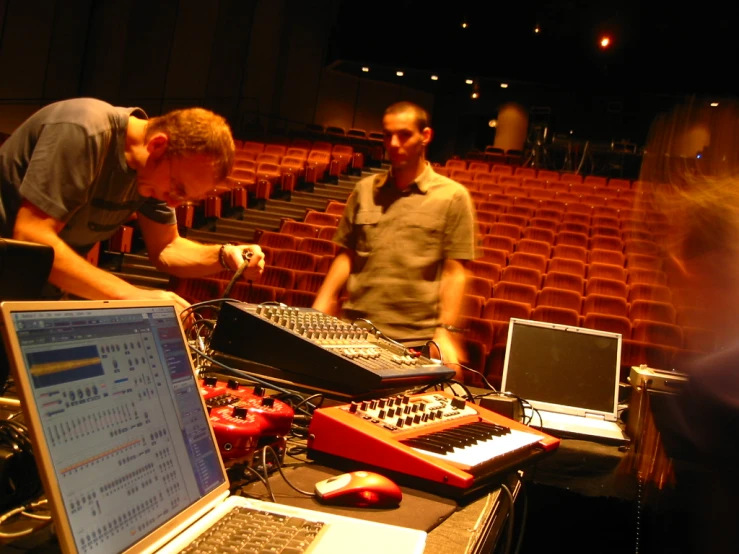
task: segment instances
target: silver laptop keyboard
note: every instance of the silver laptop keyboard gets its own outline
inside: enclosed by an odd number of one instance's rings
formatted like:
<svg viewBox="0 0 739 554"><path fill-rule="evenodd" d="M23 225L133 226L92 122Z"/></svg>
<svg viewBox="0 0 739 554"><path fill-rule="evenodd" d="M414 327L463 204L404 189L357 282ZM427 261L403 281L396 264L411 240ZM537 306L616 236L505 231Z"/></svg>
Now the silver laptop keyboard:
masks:
<svg viewBox="0 0 739 554"><path fill-rule="evenodd" d="M314 540L324 524L295 517L242 507L236 507L181 552L188 554L213 553L268 554L299 554L305 551Z"/></svg>

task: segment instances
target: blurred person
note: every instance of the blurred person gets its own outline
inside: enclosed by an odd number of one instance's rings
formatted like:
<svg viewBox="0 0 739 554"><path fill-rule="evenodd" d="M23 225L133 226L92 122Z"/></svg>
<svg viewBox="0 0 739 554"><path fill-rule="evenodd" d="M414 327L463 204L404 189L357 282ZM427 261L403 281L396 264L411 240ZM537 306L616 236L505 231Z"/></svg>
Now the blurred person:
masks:
<svg viewBox="0 0 739 554"><path fill-rule="evenodd" d="M200 277L227 269L236 270L244 260L246 251L253 253L244 278L257 278L265 265L261 249L253 245L204 245L182 238L178 233L174 208L182 203L203 199L218 185L225 181L233 163L234 145L229 126L222 117L200 108L178 110L149 119L140 108L115 107L97 99L80 98L57 102L40 109L19 126L0 147L0 236L49 245L54 249L54 261L49 280L53 290L48 295L59 297L66 294L85 299L141 299L174 300L180 312L190 304L171 291L141 289L87 262L84 256L98 242L107 239L135 213L150 259L158 269L183 278Z"/></svg>
<svg viewBox="0 0 739 554"><path fill-rule="evenodd" d="M688 512L685 525L673 525L672 531L689 533L690 537L680 544L688 552L730 552L739 549L736 500L739 496L739 376L739 104L723 100L716 109L694 100L657 119L652 128L642 164L641 180L646 184L646 199L654 198L651 207L666 215L669 222L663 245L669 261L667 268L676 303L687 301L701 308L685 311L680 321L681 325L701 328L712 333L716 342L716 350L699 355L677 352L673 365L688 376L688 381L681 393L652 403L655 424L660 432L666 452L675 462L676 489Z"/></svg>
<svg viewBox="0 0 739 554"><path fill-rule="evenodd" d="M347 320L368 319L385 335L408 346L421 346L431 339L438 346L445 364L455 369L458 379L463 375L459 364L458 341L461 330L457 326L465 284L465 261L476 258L476 227L473 202L465 187L433 171L425 156L426 149L433 136L427 113L419 106L409 102L400 102L387 107L383 116L384 145L391 163L390 173L360 179L349 199L333 240L341 246L312 307L323 312L333 313L344 285L348 296L342 307L342 316Z"/></svg>

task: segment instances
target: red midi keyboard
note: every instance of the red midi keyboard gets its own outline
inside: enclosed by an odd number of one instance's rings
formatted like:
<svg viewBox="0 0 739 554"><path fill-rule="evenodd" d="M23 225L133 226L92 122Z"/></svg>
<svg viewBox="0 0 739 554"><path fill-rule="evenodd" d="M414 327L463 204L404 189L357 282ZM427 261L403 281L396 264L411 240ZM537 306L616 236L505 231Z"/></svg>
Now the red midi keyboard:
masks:
<svg viewBox="0 0 739 554"><path fill-rule="evenodd" d="M558 439L445 392L430 392L421 394L392 396L315 410L309 430L308 453L314 460L332 462L348 468L359 467L383 473L403 484L454 498L461 498L481 488L500 481L510 473L536 461L559 446Z"/></svg>

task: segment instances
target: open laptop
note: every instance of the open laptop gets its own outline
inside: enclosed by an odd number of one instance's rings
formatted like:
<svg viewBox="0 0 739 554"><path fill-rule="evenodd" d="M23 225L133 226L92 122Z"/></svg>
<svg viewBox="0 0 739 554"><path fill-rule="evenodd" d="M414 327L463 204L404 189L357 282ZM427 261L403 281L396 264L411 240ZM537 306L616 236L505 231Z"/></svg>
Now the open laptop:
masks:
<svg viewBox="0 0 739 554"><path fill-rule="evenodd" d="M307 526L309 530L287 544L295 550L310 543L305 553L386 552L422 553L427 533L414 530L229 495L229 483L197 383L187 343L173 304L162 302L67 301L63 302L5 302L1 304L3 332L34 447L34 453L52 511L62 552L87 554L123 552L179 552L236 506L284 516L293 524ZM229 540L253 542L241 520L229 523ZM261 548L282 545L277 538Z"/></svg>
<svg viewBox="0 0 739 554"><path fill-rule="evenodd" d="M623 443L629 441L618 424L618 393L620 370L621 334L551 323L511 318L502 378L502 389L528 401L537 411L527 410L527 415L531 415L530 423L555 436L571 438L581 438L609 443Z"/></svg>

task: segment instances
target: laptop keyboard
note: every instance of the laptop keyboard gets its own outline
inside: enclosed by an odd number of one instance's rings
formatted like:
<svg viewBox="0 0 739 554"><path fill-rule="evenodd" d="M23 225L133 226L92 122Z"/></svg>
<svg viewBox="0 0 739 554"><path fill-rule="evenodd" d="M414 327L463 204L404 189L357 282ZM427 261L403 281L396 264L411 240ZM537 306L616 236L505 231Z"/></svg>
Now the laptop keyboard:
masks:
<svg viewBox="0 0 739 554"><path fill-rule="evenodd" d="M305 551L314 540L324 524L299 518L243 507L236 507L181 552L188 554L213 553L268 554L299 554Z"/></svg>

